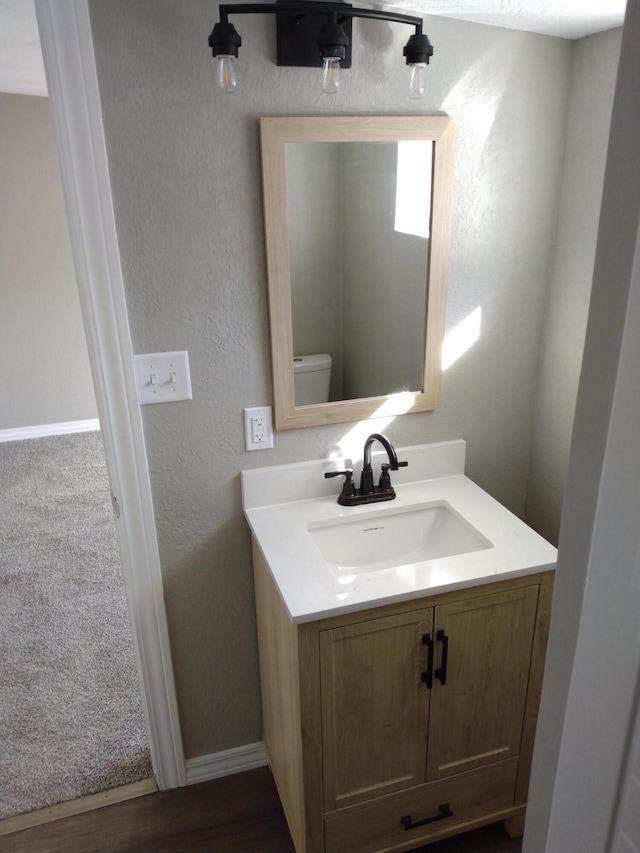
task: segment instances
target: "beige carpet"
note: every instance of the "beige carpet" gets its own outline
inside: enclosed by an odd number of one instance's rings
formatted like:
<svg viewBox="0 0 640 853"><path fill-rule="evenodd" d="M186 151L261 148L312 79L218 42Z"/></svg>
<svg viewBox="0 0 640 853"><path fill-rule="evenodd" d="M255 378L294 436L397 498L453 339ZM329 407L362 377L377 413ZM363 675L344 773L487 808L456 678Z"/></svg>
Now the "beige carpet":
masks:
<svg viewBox="0 0 640 853"><path fill-rule="evenodd" d="M84 433L0 444L0 817L4 818L153 776L138 688L100 433Z"/></svg>

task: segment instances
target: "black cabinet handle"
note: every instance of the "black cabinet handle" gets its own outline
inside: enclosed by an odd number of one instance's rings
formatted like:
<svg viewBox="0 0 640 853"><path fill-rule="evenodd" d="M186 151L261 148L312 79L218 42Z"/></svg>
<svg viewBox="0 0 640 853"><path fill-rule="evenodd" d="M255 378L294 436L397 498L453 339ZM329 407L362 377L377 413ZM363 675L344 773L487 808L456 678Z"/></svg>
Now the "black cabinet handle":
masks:
<svg viewBox="0 0 640 853"><path fill-rule="evenodd" d="M442 643L442 649L441 666L435 670L435 676L443 686L446 684L448 653L448 647L449 639L444 630L438 630L436 637L438 641Z"/></svg>
<svg viewBox="0 0 640 853"><path fill-rule="evenodd" d="M431 635L428 633L423 635L423 644L427 646L427 670L422 673L421 679L426 685L428 690L432 688L433 680L434 645Z"/></svg>
<svg viewBox="0 0 640 853"><path fill-rule="evenodd" d="M407 831L416 828L453 816L453 813L450 809L448 803L438 806L438 814L413 823L411 816L406 816L401 818L401 822Z"/></svg>

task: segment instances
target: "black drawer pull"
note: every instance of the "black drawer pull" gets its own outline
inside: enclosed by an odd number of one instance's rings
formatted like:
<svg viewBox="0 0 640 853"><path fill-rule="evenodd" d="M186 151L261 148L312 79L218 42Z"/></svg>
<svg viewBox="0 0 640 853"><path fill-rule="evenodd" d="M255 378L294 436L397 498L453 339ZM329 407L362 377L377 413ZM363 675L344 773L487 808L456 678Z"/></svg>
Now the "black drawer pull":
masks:
<svg viewBox="0 0 640 853"><path fill-rule="evenodd" d="M446 684L447 671L448 655L448 647L449 639L444 630L438 630L436 637L438 641L442 643L442 651L441 666L435 670L435 676L443 686Z"/></svg>
<svg viewBox="0 0 640 853"><path fill-rule="evenodd" d="M413 822L411 816L406 816L401 818L401 822L403 825L405 830L409 830L423 826L453 816L453 813L450 809L448 803L438 806L438 814L434 816L426 818L417 822Z"/></svg>
<svg viewBox="0 0 640 853"><path fill-rule="evenodd" d="M433 673L434 651L433 639L429 633L423 635L423 644L427 646L428 653L427 658L427 670L422 673L421 680L426 684L427 689L431 689L433 684Z"/></svg>

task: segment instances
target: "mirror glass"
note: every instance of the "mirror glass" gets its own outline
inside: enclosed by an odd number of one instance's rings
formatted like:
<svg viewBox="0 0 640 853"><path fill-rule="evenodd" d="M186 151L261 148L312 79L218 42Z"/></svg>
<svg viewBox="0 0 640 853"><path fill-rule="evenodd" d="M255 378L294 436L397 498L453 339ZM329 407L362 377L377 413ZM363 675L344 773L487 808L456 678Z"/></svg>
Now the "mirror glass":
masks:
<svg viewBox="0 0 640 853"><path fill-rule="evenodd" d="M433 409L439 405L441 384L440 352L443 338L453 162L453 120L445 117L390 118L343 117L333 118L261 119L264 192L276 429L349 421L374 416L384 407L385 414Z"/></svg>
<svg viewBox="0 0 640 853"><path fill-rule="evenodd" d="M425 339L428 247L431 216L432 140L408 140L396 142L333 142L287 143L285 147L293 349L294 360L308 354L328 353L332 358L328 402L421 390ZM304 404L298 388L295 405Z"/></svg>

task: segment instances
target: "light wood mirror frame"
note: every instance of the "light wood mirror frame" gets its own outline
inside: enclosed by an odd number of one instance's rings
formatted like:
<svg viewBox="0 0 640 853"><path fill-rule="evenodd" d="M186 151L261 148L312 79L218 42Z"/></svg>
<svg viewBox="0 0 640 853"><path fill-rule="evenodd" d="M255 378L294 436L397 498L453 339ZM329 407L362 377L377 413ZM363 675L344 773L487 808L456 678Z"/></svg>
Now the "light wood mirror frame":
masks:
<svg viewBox="0 0 640 853"><path fill-rule="evenodd" d="M442 382L441 354L444 337L452 197L455 129L455 120L448 117L306 117L282 118L268 117L260 120L270 323L274 393L275 427L279 430L356 421L369 418L377 414L392 415L433 410L440 405ZM434 142L433 161L431 228L427 264L427 288L424 357L422 387L413 393L413 400L404 393L300 406L295 405L293 361L293 339L285 149L288 142L395 142L404 140L425 140Z"/></svg>

